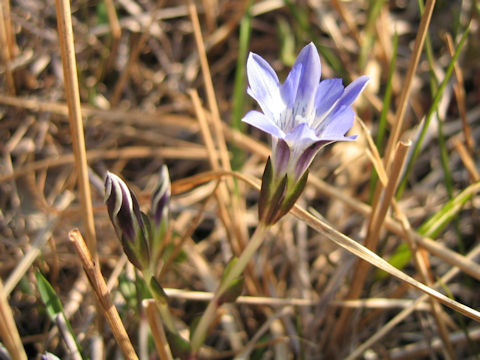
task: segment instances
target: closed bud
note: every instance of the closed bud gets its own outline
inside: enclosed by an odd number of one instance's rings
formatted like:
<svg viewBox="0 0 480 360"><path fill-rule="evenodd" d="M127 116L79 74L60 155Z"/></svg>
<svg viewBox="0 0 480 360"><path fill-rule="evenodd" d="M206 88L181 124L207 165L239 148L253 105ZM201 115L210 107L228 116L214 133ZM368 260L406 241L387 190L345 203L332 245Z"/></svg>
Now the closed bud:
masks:
<svg viewBox="0 0 480 360"><path fill-rule="evenodd" d="M171 193L170 187L171 187L168 169L167 166L163 165L160 171L158 184L156 189L152 197L152 210L155 227L159 227L163 221L164 222L168 221L168 215L169 205Z"/></svg>
<svg viewBox="0 0 480 360"><path fill-rule="evenodd" d="M105 183L105 201L110 219L121 242L125 253L130 261L139 269L145 268L149 262L149 252L147 238L147 232L144 224L143 217L139 207L138 202L134 194L122 180L113 173L107 172Z"/></svg>
<svg viewBox="0 0 480 360"><path fill-rule="evenodd" d="M168 228L169 210L169 206L171 194L171 186L168 169L164 164L160 171L157 186L152 196L152 203L151 207L152 217L152 237L150 238L151 262L151 267L153 274L158 266L161 256L162 249L164 248L163 243Z"/></svg>

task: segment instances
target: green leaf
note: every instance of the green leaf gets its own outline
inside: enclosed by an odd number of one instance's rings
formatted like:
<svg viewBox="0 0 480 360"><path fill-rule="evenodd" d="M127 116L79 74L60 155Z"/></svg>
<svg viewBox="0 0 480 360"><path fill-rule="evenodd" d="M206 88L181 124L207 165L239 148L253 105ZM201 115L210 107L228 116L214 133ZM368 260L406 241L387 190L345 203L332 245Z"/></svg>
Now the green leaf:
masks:
<svg viewBox="0 0 480 360"><path fill-rule="evenodd" d="M150 279L150 288L153 293L154 298L158 301L164 304L166 304L168 299L168 297L163 288L157 279L153 276Z"/></svg>
<svg viewBox="0 0 480 360"><path fill-rule="evenodd" d="M63 314L63 307L60 300L57 295L55 291L51 285L45 277L38 271L35 274L37 282L37 286L40 294L41 299L45 306L48 314L51 320L54 321L56 314Z"/></svg>
<svg viewBox="0 0 480 360"><path fill-rule="evenodd" d="M226 266L221 278L220 284L223 285L223 283L228 276L232 269L235 265L237 263L238 259L237 257L233 257Z"/></svg>
<svg viewBox="0 0 480 360"><path fill-rule="evenodd" d="M131 279L125 274L120 274L118 280L119 284L118 285L118 289L121 294L125 300L127 308L137 310L138 308L137 290L138 284ZM147 287L144 285L145 289Z"/></svg>
<svg viewBox="0 0 480 360"><path fill-rule="evenodd" d="M75 342L77 348L80 353L82 350L70 324L64 313L64 310L62 304L55 291L51 285L41 272L36 271L35 275L37 282L37 287L39 291L41 299L45 306L48 314L51 320L55 321L56 316L60 315L64 319L67 326L68 330Z"/></svg>
<svg viewBox="0 0 480 360"><path fill-rule="evenodd" d="M455 51L455 53L450 62L445 73L445 76L436 93L431 106L423 122L416 141L411 152L411 155L405 168L403 176L397 188L397 199L401 198L402 195L408 181L408 177L418 156L419 156L421 149L421 145L427 132L431 119L436 112L444 91L449 81L461 51L469 33L469 27L467 27Z"/></svg>
<svg viewBox="0 0 480 360"><path fill-rule="evenodd" d="M242 276L236 278L232 280L226 290L223 292L218 301L219 306L220 305L224 303L232 303L236 301L236 300L241 294L243 290L244 282L244 277Z"/></svg>
<svg viewBox="0 0 480 360"><path fill-rule="evenodd" d="M480 183L476 183L469 186L452 199L445 204L440 211L437 212L426 221L418 228L417 232L423 236L430 238L435 239L456 216L462 210L464 206L472 197L472 196L480 191ZM402 270L410 261L411 253L406 243L402 243L388 261L392 265ZM387 274L379 269L376 274L379 279L383 279Z"/></svg>
<svg viewBox="0 0 480 360"><path fill-rule="evenodd" d="M98 22L98 24L108 24L108 19L107 8L105 2L99 2L96 9L96 13Z"/></svg>
<svg viewBox="0 0 480 360"><path fill-rule="evenodd" d="M172 354L175 358L184 359L190 359L191 348L189 342L179 335L172 332L166 328L165 330L166 338L172 352Z"/></svg>
<svg viewBox="0 0 480 360"><path fill-rule="evenodd" d="M470 200L474 193L480 191L480 183L475 183L465 189L452 199L445 204L440 211L437 212L423 224L422 224L418 230L419 233L426 237L435 238L452 220L469 200Z"/></svg>

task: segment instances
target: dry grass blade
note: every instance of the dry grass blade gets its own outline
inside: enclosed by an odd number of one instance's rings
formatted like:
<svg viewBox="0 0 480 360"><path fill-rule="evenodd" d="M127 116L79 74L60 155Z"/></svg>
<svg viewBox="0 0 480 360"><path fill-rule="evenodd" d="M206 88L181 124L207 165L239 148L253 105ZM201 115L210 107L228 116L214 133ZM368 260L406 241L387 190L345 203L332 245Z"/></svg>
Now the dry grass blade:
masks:
<svg viewBox="0 0 480 360"><path fill-rule="evenodd" d="M221 125L220 115L211 76L202 35L196 7L192 0L187 0L187 4L191 20L193 27L196 44L201 67L204 84L206 90L209 107L213 118L213 123L215 132L215 136L217 140L220 152L220 156L222 167L227 170L231 170L228 152L225 141Z"/></svg>
<svg viewBox="0 0 480 360"><path fill-rule="evenodd" d="M480 312L456 301L423 284L407 275L401 271L394 267L374 253L355 241L340 233L329 225L316 218L301 208L296 206L292 212L295 216L303 221L316 230L326 235L327 238L336 244L350 252L369 263L412 286L437 300L443 304L468 317L476 321L480 322Z"/></svg>
<svg viewBox="0 0 480 360"><path fill-rule="evenodd" d="M424 341L417 343L410 344L401 348L395 348L389 353L388 358L394 360L419 358L431 355L431 350L437 350L441 349L442 343L441 339L435 338L430 342L428 343ZM464 346L469 344L469 342L478 342L480 339L480 328L468 329L468 338L464 331L457 331L450 334L449 338L452 343L457 346L461 345Z"/></svg>
<svg viewBox="0 0 480 360"><path fill-rule="evenodd" d="M398 109L396 113L394 125L391 136L388 139L384 160L385 168L388 169L390 165L391 158L395 147L399 139L401 131L403 127L404 118L406 111L414 77L420 58L432 15L436 0L428 0L425 6L425 10L422 17L417 34L413 51L403 86Z"/></svg>
<svg viewBox="0 0 480 360"><path fill-rule="evenodd" d="M459 141L454 141L454 145L459 155L473 182L479 182L480 180L480 175L476 168L475 163L472 157L463 144Z"/></svg>
<svg viewBox="0 0 480 360"><path fill-rule="evenodd" d="M13 73L11 69L11 62L13 55L11 52L11 48L8 43L9 42L8 25L8 20L6 16L5 11L4 4L7 2L4 0L0 6L0 44L2 49L1 52L3 62L6 66L5 73L6 82L8 86L10 95L15 95L15 83Z"/></svg>
<svg viewBox="0 0 480 360"><path fill-rule="evenodd" d="M158 313L158 309L156 303L155 305L155 300L150 299L142 301L142 306L145 310L148 323L149 323L156 349L157 349L157 353L161 360L171 360L173 359L164 331L162 322Z"/></svg>
<svg viewBox="0 0 480 360"><path fill-rule="evenodd" d="M394 357L469 358L479 352L474 340L458 346L467 338L477 339L480 300L471 284L480 280L480 264L469 253L478 246L477 226L480 185L475 145L480 143L478 92L479 23L470 2L404 1L182 0L155 1L109 0L90 3L57 0L54 9L31 0L0 0L0 278L27 357L79 355L71 338L62 340L61 326L48 320L32 276L41 271L59 296L82 356L98 360L134 350L139 358L155 357L170 360L183 351L194 359L256 358L326 358L334 360L355 357ZM259 182L267 157L285 154L270 134L284 135L290 150L287 167L310 156L309 152L298 154L296 141L314 141L309 126L330 133L354 125L345 136L359 134L358 141L341 142L322 147L309 167L308 181L294 210L260 236L258 231ZM136 268L127 261L128 245L115 238L119 224L111 225L112 202L104 203L106 171L117 173L137 196L139 210L148 218L136 217L147 239L149 253L159 262L150 268L166 293L174 321L151 301ZM65 234L80 225L94 263L104 271L114 316L94 300L95 268L89 280ZM414 136L425 113L429 119L421 129L426 138L399 190L394 189L402 156L395 152L397 144ZM232 256L242 260L232 273L243 277L243 293L233 302L209 308L216 290L231 274ZM309 42L317 48L321 64L319 92L302 91L318 84L316 72L298 55ZM106 319L120 316L129 333L117 342ZM158 174L166 164L172 188L160 198ZM356 78L369 76L368 86L357 96ZM214 309L211 319L196 322L207 309ZM446 272L460 276L434 284ZM290 126L307 119L307 127ZM278 134L270 118L284 131ZM0 346L0 358L9 352ZM61 198L71 205L59 207ZM391 196L396 191L398 206Z"/></svg>
<svg viewBox="0 0 480 360"><path fill-rule="evenodd" d="M454 65L454 69L457 82L454 86L454 90L458 106L460 117L462 122L463 132L465 138L465 142L470 153L474 155L475 143L473 139L472 132L467 120L467 113L465 101L465 95L464 78L461 67L457 62ZM455 51L452 38L450 34L446 32L445 37L450 55L453 58Z"/></svg>
<svg viewBox="0 0 480 360"><path fill-rule="evenodd" d="M428 254L422 249L418 249L417 245L409 234L411 233L411 227L406 216L400 209L395 200L393 200L393 208L403 227L409 248L413 255L414 263L418 271L423 282L429 286L433 284L431 268L430 268L428 260ZM437 301L431 299L431 306L432 314L434 318L441 338L443 342L444 355L446 359L454 359L455 355L454 350L450 341L448 333L448 329L444 319L449 317L445 314Z"/></svg>
<svg viewBox="0 0 480 360"><path fill-rule="evenodd" d="M381 182L383 187L387 186L388 178L386 171L382 162L381 157L368 129L365 124L362 120L357 118L357 120L360 125L368 146L366 151L376 171Z"/></svg>
<svg viewBox="0 0 480 360"><path fill-rule="evenodd" d="M394 158L390 170L387 184L382 198L372 212L369 221L365 243L365 247L372 251L376 250L382 226L394 195L397 184L410 144L398 143ZM355 299L360 297L362 291L366 280L369 268L369 264L362 261L358 261L354 270L350 288L347 297L349 299ZM351 317L351 309L344 309L341 313L332 336L333 337L332 346L341 342Z"/></svg>
<svg viewBox="0 0 480 360"><path fill-rule="evenodd" d="M480 322L480 312L456 301L451 299L426 285L414 279L391 265L383 259L362 245L338 231L323 221L315 217L299 206L295 205L291 212L296 217L323 234L337 245L352 253L361 259L378 268L401 280L445 305L474 320ZM230 175L239 178L258 190L261 188L257 181L240 173L234 172L218 171L215 175L211 173L203 176L197 176L200 182L220 176Z"/></svg>
<svg viewBox="0 0 480 360"><path fill-rule="evenodd" d="M10 306L7 299L7 294L4 290L2 282L0 278L0 336L2 339L13 360L26 360L27 356L17 329Z"/></svg>
<svg viewBox="0 0 480 360"><path fill-rule="evenodd" d="M55 227L60 220L60 216L56 214L50 216L42 230L38 232L29 250L28 251L19 262L6 281L4 289L6 295L10 294L37 258L41 253L46 243L51 236ZM69 192L65 192L55 205L55 211L61 212L67 208L70 205L74 198L73 194Z"/></svg>
<svg viewBox="0 0 480 360"><path fill-rule="evenodd" d="M382 339L387 333L391 331L402 321L413 312L422 301L426 301L429 297L428 295L423 295L414 302L410 307L403 310L388 322L371 337L366 341L355 349L347 358L346 360L352 360L357 358L360 356L369 348L374 344ZM448 282L459 273L459 268L453 268L446 273L446 274L442 276L440 280L436 282L436 285L449 283ZM480 246L478 246L467 255L468 260L475 260L480 254Z"/></svg>
<svg viewBox="0 0 480 360"><path fill-rule="evenodd" d="M368 298L370 299L348 300L334 300L327 305L333 307L347 307L361 309L378 309L401 308L409 307L415 300L376 298ZM236 301L237 304L259 305L263 306L280 307L286 307L290 306L301 307L309 307L318 305L319 301L300 298L287 298L289 299L255 296L239 296ZM207 302L213 299L213 292L197 291L190 291L181 289L169 288L164 288L166 294L171 298L187 300ZM430 307L426 302L422 305L418 305L417 310L430 311Z"/></svg>
<svg viewBox="0 0 480 360"><path fill-rule="evenodd" d="M82 207L82 219L85 229L88 247L95 257L96 251L96 240L90 189L88 174L88 168L81 110L77 71L72 24L70 4L69 0L55 0L56 7L58 31L64 76L65 91L68 107L73 150L75 158L75 165L78 172L78 182L79 186L80 200Z"/></svg>
<svg viewBox="0 0 480 360"><path fill-rule="evenodd" d="M188 148L168 147L153 147L136 146L132 147L126 147L121 149L105 150L90 150L86 152L87 160L92 161L103 159L126 159L143 158L153 156L160 156L165 159L180 159L185 158L192 159L206 159L208 154L204 149L197 147ZM32 162L25 166L17 169L11 174L0 175L0 183L4 182L24 176L32 172L49 168L70 164L75 164L76 162L74 154L67 154Z"/></svg>

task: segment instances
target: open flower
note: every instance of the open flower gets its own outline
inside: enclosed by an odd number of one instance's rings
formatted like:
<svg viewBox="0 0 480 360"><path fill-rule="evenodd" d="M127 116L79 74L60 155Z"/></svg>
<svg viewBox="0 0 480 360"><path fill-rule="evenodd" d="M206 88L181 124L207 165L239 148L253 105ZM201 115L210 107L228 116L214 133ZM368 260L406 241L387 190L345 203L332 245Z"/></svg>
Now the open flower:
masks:
<svg viewBox="0 0 480 360"><path fill-rule="evenodd" d="M324 146L335 141L345 141L354 140L357 136L344 136L352 127L354 119L354 113L351 105L361 92L369 80L368 76L363 76L357 79L345 88L342 84L342 79L327 79L320 81L321 73L321 65L318 53L314 45L310 43L302 49L285 82L281 84L275 72L263 58L256 54L250 53L247 63L247 72L249 84L247 91L259 104L263 112L251 111L246 114L243 121L271 135L272 139L272 150L273 171L277 178L281 178L285 174L294 182L301 178L308 168L317 152Z"/></svg>
<svg viewBox="0 0 480 360"><path fill-rule="evenodd" d="M341 79L328 79L321 81L321 65L319 55L314 45L310 43L302 49L284 83L280 83L276 74L269 64L257 54L250 53L247 63L247 72L249 84L247 91L259 104L263 112L251 111L246 114L243 121L271 135L272 139L272 157L268 159L262 180L262 187L259 200L259 219L267 225L272 225L288 212L302 192L308 176L308 168L319 150L324 146L335 141L353 141L357 136L345 136L352 126L355 116L351 105L365 87L369 79L367 76L360 77L344 88Z"/></svg>

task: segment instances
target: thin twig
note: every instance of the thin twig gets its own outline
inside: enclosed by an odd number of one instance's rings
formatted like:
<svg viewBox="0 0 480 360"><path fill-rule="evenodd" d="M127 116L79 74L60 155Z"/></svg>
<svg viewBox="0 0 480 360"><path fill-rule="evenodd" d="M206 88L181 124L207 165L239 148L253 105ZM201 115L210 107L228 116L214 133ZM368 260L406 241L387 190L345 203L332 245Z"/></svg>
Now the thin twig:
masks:
<svg viewBox="0 0 480 360"><path fill-rule="evenodd" d="M69 238L75 247L76 252L80 259L84 270L89 280L90 284L96 295L99 303L99 308L107 320L111 328L113 334L122 352L126 359L138 360L138 358L136 354L121 320L116 308L112 302L111 297L104 279L101 273L98 261L94 261L92 256L88 249L82 236L79 230L75 229L69 232Z"/></svg>

